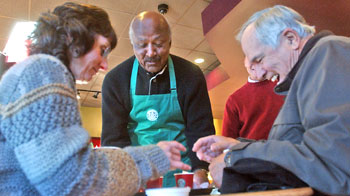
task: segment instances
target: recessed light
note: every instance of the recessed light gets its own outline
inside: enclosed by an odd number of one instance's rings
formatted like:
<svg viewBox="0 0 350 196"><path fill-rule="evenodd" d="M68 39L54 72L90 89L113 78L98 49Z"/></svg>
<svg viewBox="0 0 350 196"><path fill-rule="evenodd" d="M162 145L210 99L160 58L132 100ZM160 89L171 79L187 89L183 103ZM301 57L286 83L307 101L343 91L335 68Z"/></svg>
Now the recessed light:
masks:
<svg viewBox="0 0 350 196"><path fill-rule="evenodd" d="M194 60L196 64L197 63L203 63L204 61L204 59L202 58L198 58Z"/></svg>

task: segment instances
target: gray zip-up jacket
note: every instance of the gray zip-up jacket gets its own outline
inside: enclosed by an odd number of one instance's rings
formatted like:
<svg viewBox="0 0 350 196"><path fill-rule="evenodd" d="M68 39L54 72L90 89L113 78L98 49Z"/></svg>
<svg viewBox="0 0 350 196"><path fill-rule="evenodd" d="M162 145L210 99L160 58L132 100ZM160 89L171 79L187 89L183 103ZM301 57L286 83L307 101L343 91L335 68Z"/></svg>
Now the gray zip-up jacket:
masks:
<svg viewBox="0 0 350 196"><path fill-rule="evenodd" d="M350 79L350 38L325 34L316 35L307 42L299 58L298 62L289 73L286 81L278 85L275 90L287 94L284 104L272 127L268 140L249 143L244 142L237 145L227 154L225 159L228 167L232 166L239 160L245 158L255 158L275 163L290 171L313 188L321 192L332 195L350 195Z"/></svg>

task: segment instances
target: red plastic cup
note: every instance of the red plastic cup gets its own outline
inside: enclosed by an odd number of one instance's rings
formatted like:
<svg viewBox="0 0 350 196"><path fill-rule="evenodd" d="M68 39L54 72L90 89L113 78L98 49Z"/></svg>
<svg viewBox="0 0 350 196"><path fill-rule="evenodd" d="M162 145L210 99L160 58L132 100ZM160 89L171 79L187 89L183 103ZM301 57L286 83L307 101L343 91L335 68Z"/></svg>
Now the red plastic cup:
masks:
<svg viewBox="0 0 350 196"><path fill-rule="evenodd" d="M193 186L193 175L195 174L191 173L176 173L178 174L174 174L176 182L176 186L179 187L190 187L192 190Z"/></svg>
<svg viewBox="0 0 350 196"><path fill-rule="evenodd" d="M152 188L161 188L162 186L163 181L163 177L160 177L160 178L153 180L151 180L147 181L146 187L147 189Z"/></svg>

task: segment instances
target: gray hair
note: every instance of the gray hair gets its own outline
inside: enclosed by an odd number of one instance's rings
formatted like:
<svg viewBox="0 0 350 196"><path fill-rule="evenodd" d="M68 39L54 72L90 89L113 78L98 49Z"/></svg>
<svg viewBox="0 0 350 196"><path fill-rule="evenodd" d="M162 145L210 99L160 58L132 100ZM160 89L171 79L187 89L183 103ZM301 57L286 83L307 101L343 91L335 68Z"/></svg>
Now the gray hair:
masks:
<svg viewBox="0 0 350 196"><path fill-rule="evenodd" d="M133 27L132 27L134 22L136 21L134 20L139 20L138 16L134 17L130 24L129 29L129 38L132 45L134 45L133 41L134 33ZM167 25L169 27L168 31L169 29L169 38L171 41L171 34L172 36L170 25L166 18L164 17L163 16L164 21Z"/></svg>
<svg viewBox="0 0 350 196"><path fill-rule="evenodd" d="M237 34L236 39L241 42L242 35L248 26L253 23L256 30L256 35L258 40L263 44L271 46L275 48L279 45L280 39L279 41L280 35L286 28L290 28L296 31L301 38L304 38L315 33L315 27L308 25L303 17L298 13L294 10L285 6L279 5L274 6L257 12L250 17L247 22L243 24L239 33Z"/></svg>

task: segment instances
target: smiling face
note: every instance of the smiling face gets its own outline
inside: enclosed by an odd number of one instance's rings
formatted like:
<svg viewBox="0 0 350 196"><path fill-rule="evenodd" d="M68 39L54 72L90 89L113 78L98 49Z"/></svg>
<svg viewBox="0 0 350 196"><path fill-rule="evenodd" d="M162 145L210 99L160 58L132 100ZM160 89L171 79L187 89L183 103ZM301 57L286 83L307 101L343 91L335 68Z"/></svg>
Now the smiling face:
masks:
<svg viewBox="0 0 350 196"><path fill-rule="evenodd" d="M279 75L279 82L284 80L296 61L294 57L298 58L298 53L296 57L294 52L297 52L293 46L295 40L289 41L287 36L285 37L283 32L280 45L276 48L266 45L262 44L257 38L255 34L255 28L251 23L246 29L243 34L241 39L242 49L247 58L246 62L247 66L246 67L255 71L255 74L258 80L266 79L271 80L275 75Z"/></svg>
<svg viewBox="0 0 350 196"><path fill-rule="evenodd" d="M93 46L88 53L80 57L72 57L70 63L69 67L73 74L76 80L90 81L94 75L98 72L99 69L102 69L107 70L108 66L107 61L107 56L110 51L109 45L110 46L108 39L104 37L101 35L96 35L95 40L95 42Z"/></svg>
<svg viewBox="0 0 350 196"><path fill-rule="evenodd" d="M156 73L160 71L164 67L167 62L170 50L171 42L170 34L170 30L168 25L163 17L157 13L147 12L134 20L131 27L133 29L133 33L131 36L133 47L134 53L140 64L145 70L149 72Z"/></svg>

